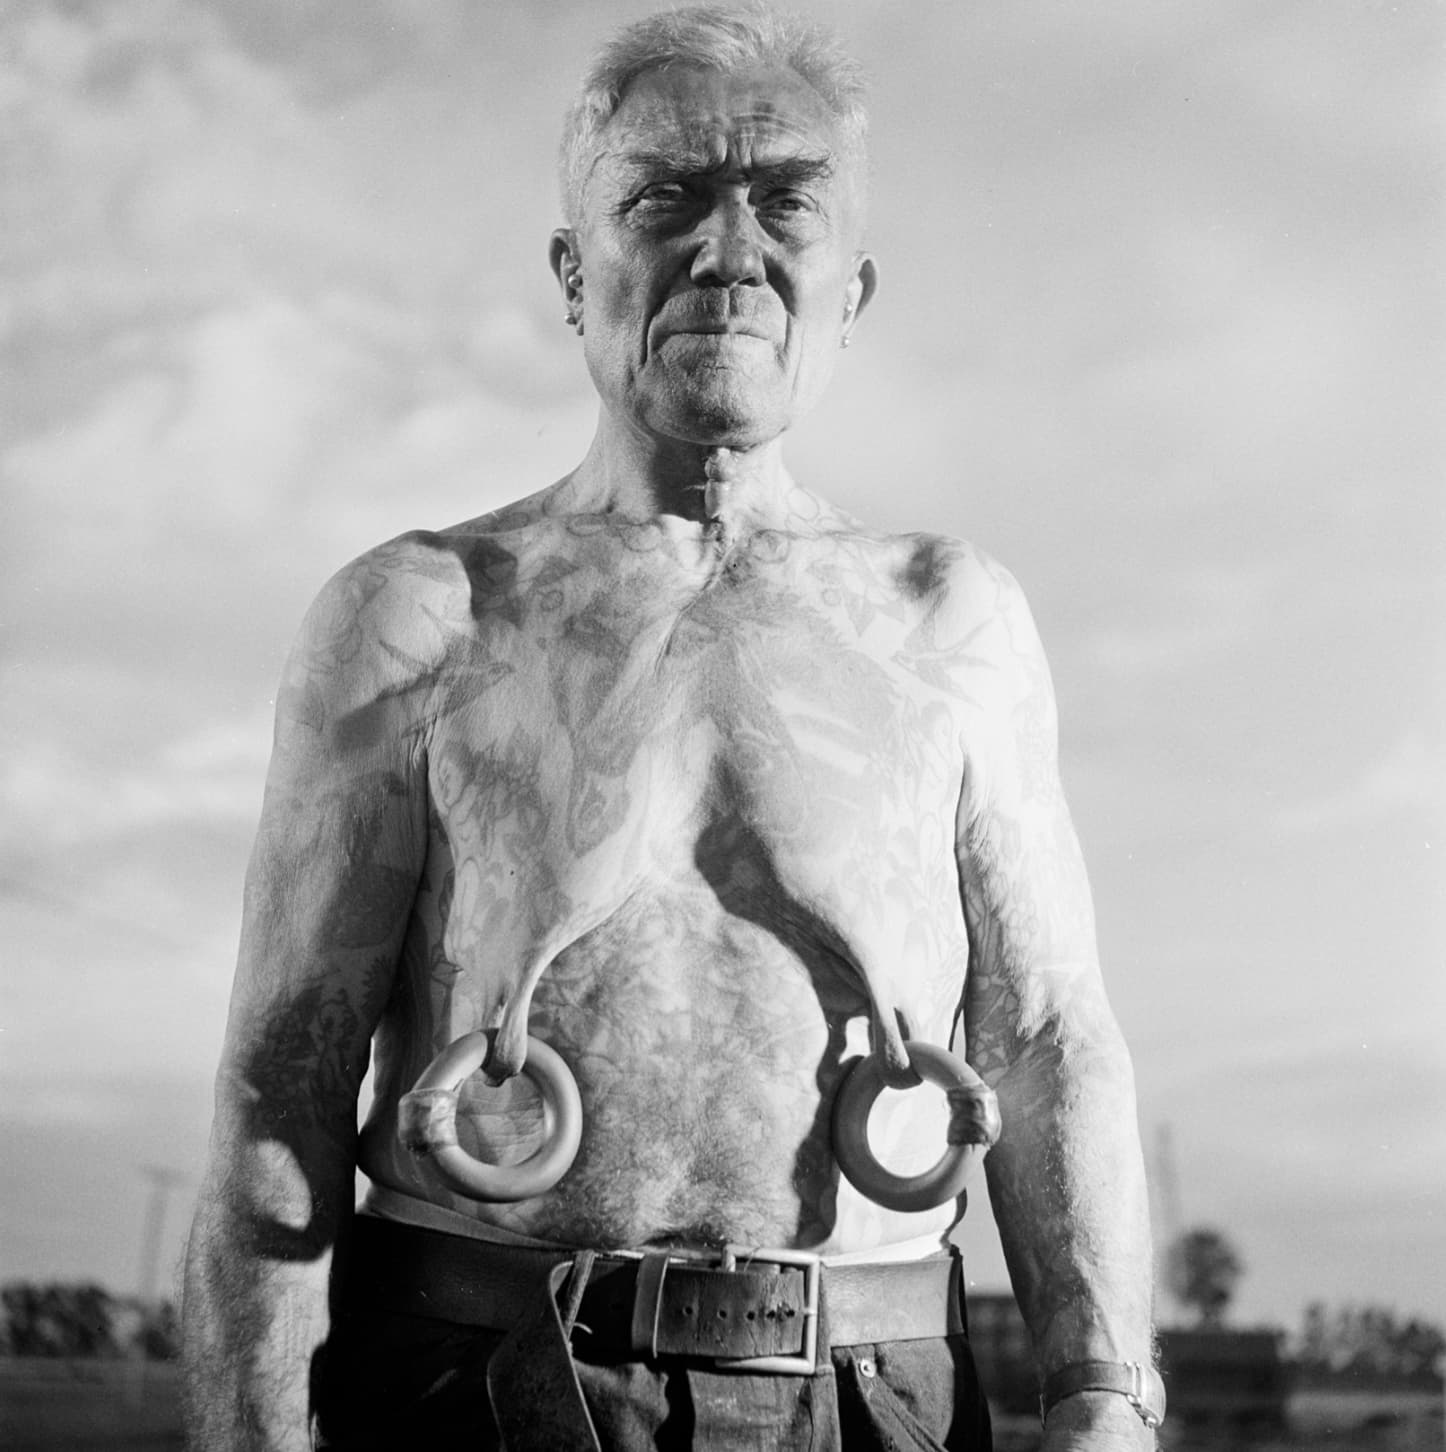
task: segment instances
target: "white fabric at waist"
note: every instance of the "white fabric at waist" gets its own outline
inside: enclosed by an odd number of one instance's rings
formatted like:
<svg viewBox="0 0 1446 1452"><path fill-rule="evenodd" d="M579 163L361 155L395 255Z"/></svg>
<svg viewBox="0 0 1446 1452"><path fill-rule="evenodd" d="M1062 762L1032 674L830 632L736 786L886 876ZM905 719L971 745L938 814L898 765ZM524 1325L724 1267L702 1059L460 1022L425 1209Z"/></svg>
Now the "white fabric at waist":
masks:
<svg viewBox="0 0 1446 1452"><path fill-rule="evenodd" d="M459 1212L378 1184L370 1184L358 1209L359 1213L414 1226L446 1232L501 1245L511 1245L567 1251L576 1248L520 1234L479 1221ZM821 1258L824 1265L879 1264L918 1260L938 1253L947 1246L946 1236L935 1233L890 1245L872 1247L867 1250L826 1255Z"/></svg>

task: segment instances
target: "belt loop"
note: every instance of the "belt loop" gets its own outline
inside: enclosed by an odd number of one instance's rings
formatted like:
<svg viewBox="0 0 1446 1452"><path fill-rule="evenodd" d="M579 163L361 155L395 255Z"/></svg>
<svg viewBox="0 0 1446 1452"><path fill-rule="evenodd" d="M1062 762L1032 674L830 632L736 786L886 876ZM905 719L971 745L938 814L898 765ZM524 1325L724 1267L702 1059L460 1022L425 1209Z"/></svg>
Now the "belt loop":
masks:
<svg viewBox="0 0 1446 1452"><path fill-rule="evenodd" d="M564 1303L562 1313L562 1323L565 1336L571 1337L581 1306L582 1299L589 1281L597 1253L591 1250L584 1249L578 1251L573 1260L570 1273L564 1288Z"/></svg>
<svg viewBox="0 0 1446 1452"><path fill-rule="evenodd" d="M486 1387L503 1452L554 1452L565 1447L570 1452L599 1452L600 1444L581 1387L556 1300L563 1293L571 1270L566 1260L558 1261L536 1280L534 1296L511 1331L502 1337L486 1362Z"/></svg>
<svg viewBox="0 0 1446 1452"><path fill-rule="evenodd" d="M668 1252L652 1252L643 1255L637 1271L630 1331L631 1349L634 1354L652 1357L657 1356L657 1334L662 1302L662 1288L670 1258Z"/></svg>

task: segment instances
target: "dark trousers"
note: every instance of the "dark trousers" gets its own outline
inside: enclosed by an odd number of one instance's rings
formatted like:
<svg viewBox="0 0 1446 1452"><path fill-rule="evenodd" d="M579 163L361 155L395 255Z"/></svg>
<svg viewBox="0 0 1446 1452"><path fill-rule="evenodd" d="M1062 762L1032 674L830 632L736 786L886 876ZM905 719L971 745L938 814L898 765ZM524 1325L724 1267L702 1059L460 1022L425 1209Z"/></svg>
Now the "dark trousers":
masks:
<svg viewBox="0 0 1446 1452"><path fill-rule="evenodd" d="M705 1448L726 1452L930 1452L991 1452L989 1416L965 1336L833 1348L829 1364L813 1376L753 1375L710 1370L707 1364L674 1360L575 1362L583 1391L604 1452ZM499 1446L485 1381L487 1363L502 1334L421 1317L362 1309L341 1314L315 1373L318 1446L338 1452L362 1452L366 1449L494 1449Z"/></svg>

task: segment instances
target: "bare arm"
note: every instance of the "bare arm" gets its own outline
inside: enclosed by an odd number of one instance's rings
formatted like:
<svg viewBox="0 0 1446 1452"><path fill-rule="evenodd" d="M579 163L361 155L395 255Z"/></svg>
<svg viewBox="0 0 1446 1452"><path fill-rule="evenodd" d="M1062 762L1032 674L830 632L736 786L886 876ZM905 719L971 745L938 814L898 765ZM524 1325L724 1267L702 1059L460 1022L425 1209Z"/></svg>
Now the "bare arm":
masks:
<svg viewBox="0 0 1446 1452"><path fill-rule="evenodd" d="M986 1162L991 1197L1016 1295L1031 1333L1041 1377L1077 1360L1151 1362L1151 1258L1147 1201L1129 1056L1107 1001L1098 964L1092 906L1085 869L1057 775L1055 703L1041 648L1019 589L1005 573L991 571L993 625L987 631L991 678L986 738L973 749L959 821L958 855L971 948L971 969L965 1004L969 1059L997 1092L1004 1133ZM1153 1437L1121 1395L1088 1391L1059 1402L1046 1423L1046 1449L1120 1449L1153 1446Z"/></svg>
<svg viewBox="0 0 1446 1452"><path fill-rule="evenodd" d="M331 1253L352 1206L358 1090L367 1068L370 1038L390 990L426 842L417 735L405 729L405 703L387 695L375 645L379 576L355 566L328 587L308 616L279 694L275 743L262 820L247 880L241 948L217 1087L210 1156L187 1255L184 1331L190 1433L197 1448L309 1448L311 1359L327 1335Z"/></svg>

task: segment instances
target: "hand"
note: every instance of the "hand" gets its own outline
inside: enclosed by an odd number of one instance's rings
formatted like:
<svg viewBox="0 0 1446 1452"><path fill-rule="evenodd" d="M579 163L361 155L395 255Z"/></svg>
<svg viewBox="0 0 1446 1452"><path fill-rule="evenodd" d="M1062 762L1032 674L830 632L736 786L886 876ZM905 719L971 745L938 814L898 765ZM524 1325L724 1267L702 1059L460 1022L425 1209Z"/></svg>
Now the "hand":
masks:
<svg viewBox="0 0 1446 1452"><path fill-rule="evenodd" d="M1142 1423L1138 1423L1138 1432L1123 1434L1112 1432L1090 1432L1070 1429L1054 1430L1046 1428L1039 1452L1155 1452L1156 1444L1153 1432Z"/></svg>
<svg viewBox="0 0 1446 1452"><path fill-rule="evenodd" d="M1046 1420L1039 1452L1156 1452L1155 1432L1146 1425L1124 1397L1114 1392L1083 1392L1063 1399L1052 1408Z"/></svg>

